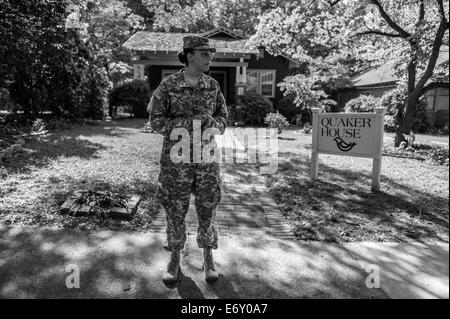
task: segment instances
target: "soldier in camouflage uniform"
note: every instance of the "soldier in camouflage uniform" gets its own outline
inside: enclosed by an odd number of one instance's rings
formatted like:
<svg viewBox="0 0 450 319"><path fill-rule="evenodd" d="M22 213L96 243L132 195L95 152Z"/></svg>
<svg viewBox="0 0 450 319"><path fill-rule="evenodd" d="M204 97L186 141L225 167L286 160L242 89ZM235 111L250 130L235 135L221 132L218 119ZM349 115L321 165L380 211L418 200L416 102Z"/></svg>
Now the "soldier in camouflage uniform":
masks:
<svg viewBox="0 0 450 319"><path fill-rule="evenodd" d="M203 72L208 71L214 49L210 47L208 39L194 36L183 37L183 51L178 54L179 60L188 66L178 72L164 78L154 92L148 109L151 123L153 129L164 136L160 162L161 166L159 181L158 198L166 212L167 228L167 241L163 248L171 252L171 258L163 277L164 283L173 283L177 281L180 265L180 250L184 248L186 237L185 217L188 211L191 192L195 197L195 206L198 219L197 243L199 247L204 249L204 261L203 265L207 282L213 282L219 278L213 260L212 249L218 249L218 237L214 222L216 211L221 198L221 183L219 165L219 161L206 163L202 160L194 160L193 149L193 135L194 119L201 127L201 132L207 129L216 129L218 134L223 134L226 128L227 112L226 103L217 81ZM175 163L171 158L171 150L180 140L170 140L171 133L178 128L184 128L189 132L190 146L189 163ZM205 141L201 141L201 150L205 145ZM208 141L213 142L214 136Z"/></svg>

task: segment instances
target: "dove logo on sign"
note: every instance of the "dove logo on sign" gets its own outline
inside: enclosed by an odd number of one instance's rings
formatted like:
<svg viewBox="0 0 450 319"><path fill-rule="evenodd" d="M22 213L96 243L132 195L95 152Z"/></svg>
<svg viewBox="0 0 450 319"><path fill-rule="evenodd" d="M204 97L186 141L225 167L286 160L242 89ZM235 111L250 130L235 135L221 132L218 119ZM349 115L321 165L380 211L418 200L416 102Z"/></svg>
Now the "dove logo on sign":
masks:
<svg viewBox="0 0 450 319"><path fill-rule="evenodd" d="M344 141L341 137L337 137L333 139L336 142L337 146L341 151L346 152L350 151L357 143L355 142L348 143Z"/></svg>

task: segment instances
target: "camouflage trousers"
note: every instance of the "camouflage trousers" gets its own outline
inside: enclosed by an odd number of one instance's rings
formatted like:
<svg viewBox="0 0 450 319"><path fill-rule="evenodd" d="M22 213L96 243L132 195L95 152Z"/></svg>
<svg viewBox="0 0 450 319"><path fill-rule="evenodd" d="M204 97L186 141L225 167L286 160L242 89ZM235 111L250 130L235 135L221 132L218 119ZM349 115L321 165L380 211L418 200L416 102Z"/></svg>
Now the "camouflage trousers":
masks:
<svg viewBox="0 0 450 319"><path fill-rule="evenodd" d="M161 163L161 169L159 180L158 199L165 210L167 223L167 240L164 247L167 251L182 250L187 240L185 218L188 211L191 192L195 197L195 205L198 222L197 235L197 243L199 248L211 247L213 249L218 249L218 236L216 228L214 224L216 212L221 199L222 189L222 182L220 176L220 168L218 163L183 163L175 164L174 163Z"/></svg>

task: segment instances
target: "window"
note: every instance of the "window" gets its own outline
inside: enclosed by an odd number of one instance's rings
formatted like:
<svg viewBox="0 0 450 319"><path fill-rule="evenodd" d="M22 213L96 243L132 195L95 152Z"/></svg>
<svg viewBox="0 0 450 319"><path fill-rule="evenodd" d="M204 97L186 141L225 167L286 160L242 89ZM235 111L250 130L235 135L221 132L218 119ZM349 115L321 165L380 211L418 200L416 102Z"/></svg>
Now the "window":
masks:
<svg viewBox="0 0 450 319"><path fill-rule="evenodd" d="M247 89L246 87L247 92L258 93L258 72L256 71L247 71Z"/></svg>
<svg viewBox="0 0 450 319"><path fill-rule="evenodd" d="M262 96L271 97L275 97L275 88L276 70L247 70L246 76L247 80L247 86L246 91L261 94Z"/></svg>
<svg viewBox="0 0 450 319"><path fill-rule="evenodd" d="M445 88L439 88L438 91L438 95L441 96L449 96L449 89Z"/></svg>

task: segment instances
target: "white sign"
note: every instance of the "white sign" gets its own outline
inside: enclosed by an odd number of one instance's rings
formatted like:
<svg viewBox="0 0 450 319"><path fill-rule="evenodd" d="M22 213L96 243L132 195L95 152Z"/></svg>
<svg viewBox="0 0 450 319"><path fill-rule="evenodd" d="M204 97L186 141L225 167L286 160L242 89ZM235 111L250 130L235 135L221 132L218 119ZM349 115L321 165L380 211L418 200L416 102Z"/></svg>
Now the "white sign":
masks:
<svg viewBox="0 0 450 319"><path fill-rule="evenodd" d="M373 169L372 190L379 190L380 186L381 161L383 141L385 107L375 108L376 113L321 113L321 109L316 108L312 109L313 115L313 134L311 175L313 179L317 179L318 175L318 154L320 153L349 156L374 158Z"/></svg>

